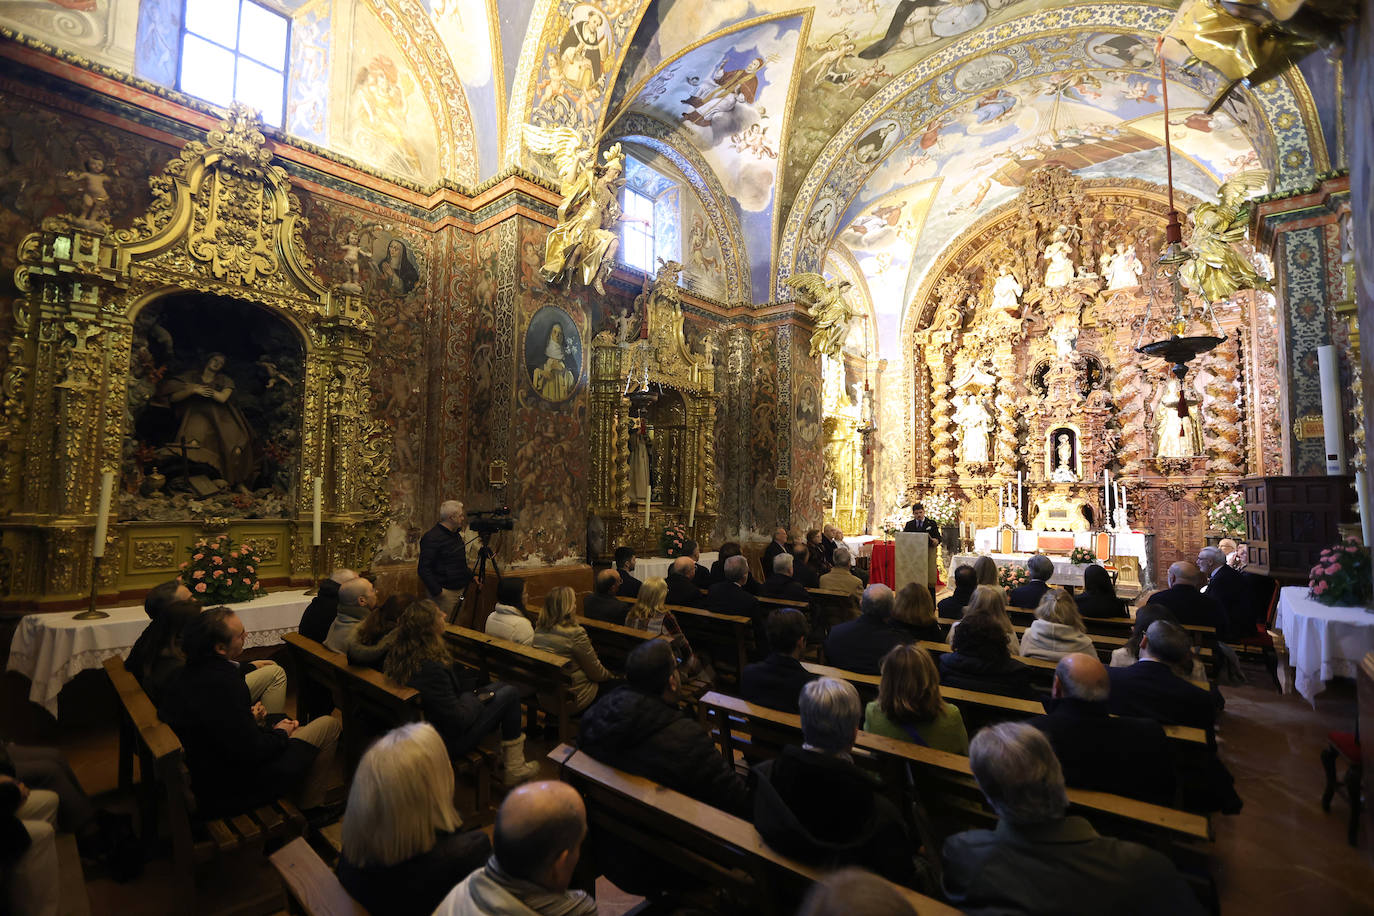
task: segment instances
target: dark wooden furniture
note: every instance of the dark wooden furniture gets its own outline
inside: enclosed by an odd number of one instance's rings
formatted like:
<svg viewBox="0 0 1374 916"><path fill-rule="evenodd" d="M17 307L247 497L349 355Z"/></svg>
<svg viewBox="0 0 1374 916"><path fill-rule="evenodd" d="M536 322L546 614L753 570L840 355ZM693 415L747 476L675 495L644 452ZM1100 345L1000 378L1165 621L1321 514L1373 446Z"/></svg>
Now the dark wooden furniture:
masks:
<svg viewBox="0 0 1374 916"><path fill-rule="evenodd" d="M445 629L445 639L456 660L477 671L483 679L527 686L533 690L527 701L531 725L535 720L535 711L540 693L554 698L556 719L560 740L569 740L572 735L571 712L573 705L571 694L574 673L578 670L577 662L565 657L474 630L448 625Z"/></svg>
<svg viewBox="0 0 1374 916"><path fill-rule="evenodd" d="M307 916L368 916L368 911L348 894L333 871L308 844L303 838L297 838L270 855L270 861L284 883L290 905L289 911Z"/></svg>
<svg viewBox="0 0 1374 916"><path fill-rule="evenodd" d="M1249 564L1247 570L1278 579L1283 584L1306 584L1322 550L1340 542L1339 525L1355 522L1353 478L1347 475L1297 477L1280 476L1247 478L1243 480Z"/></svg>

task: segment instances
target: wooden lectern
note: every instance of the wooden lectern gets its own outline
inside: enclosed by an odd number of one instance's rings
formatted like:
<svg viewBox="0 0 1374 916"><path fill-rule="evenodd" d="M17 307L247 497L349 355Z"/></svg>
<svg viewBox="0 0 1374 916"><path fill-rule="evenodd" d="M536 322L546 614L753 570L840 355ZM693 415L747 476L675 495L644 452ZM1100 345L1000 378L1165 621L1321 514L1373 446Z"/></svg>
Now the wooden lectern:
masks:
<svg viewBox="0 0 1374 916"><path fill-rule="evenodd" d="M927 534L922 532L901 532L894 535L895 548L894 590L899 591L907 584L913 582L934 586L936 582L936 547Z"/></svg>

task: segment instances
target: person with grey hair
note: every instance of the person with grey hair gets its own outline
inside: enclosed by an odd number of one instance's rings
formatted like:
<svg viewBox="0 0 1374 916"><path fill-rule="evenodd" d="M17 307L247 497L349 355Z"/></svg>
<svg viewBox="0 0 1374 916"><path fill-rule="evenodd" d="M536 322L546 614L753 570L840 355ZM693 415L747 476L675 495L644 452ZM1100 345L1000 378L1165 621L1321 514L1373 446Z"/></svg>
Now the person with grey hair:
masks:
<svg viewBox="0 0 1374 916"><path fill-rule="evenodd" d="M420 538L419 546L418 575L430 598L435 601L446 619L453 619L455 609L463 599L464 591L473 578L468 563L463 535L466 519L463 502L448 499L439 506L439 521ZM456 622L461 626L472 627L474 608L460 610Z"/></svg>
<svg viewBox="0 0 1374 916"><path fill-rule="evenodd" d="M1201 593L1221 606L1226 622L1226 634L1233 641L1256 633L1259 616L1258 602L1254 601L1245 575L1228 565L1226 555L1220 548L1208 546L1200 550L1197 559L1197 567L1207 583L1201 587ZM1263 591L1265 599L1270 594L1269 588Z"/></svg>
<svg viewBox="0 0 1374 916"><path fill-rule="evenodd" d="M1036 608L1049 587L1048 580L1054 575L1054 563L1047 555L1035 554L1026 561L1026 569L1030 579L1027 583L1012 589L1008 597L1008 602L1010 606L1032 610Z"/></svg>
<svg viewBox="0 0 1374 916"><path fill-rule="evenodd" d="M973 830L949 836L944 845L944 892L960 910L1052 914L1176 914L1200 916L1205 910L1167 857L1142 845L1100 836L1084 818L1066 815L1068 805L1062 769L1048 740L1037 728L1026 722L1006 722L984 727L971 741L969 763L978 785L999 818L995 830Z"/></svg>
<svg viewBox="0 0 1374 916"><path fill-rule="evenodd" d="M790 553L778 553L773 559L771 572L765 579L760 588L760 596L797 602L802 606L809 604L809 596L804 587L794 576L794 556Z"/></svg>
<svg viewBox="0 0 1374 916"><path fill-rule="evenodd" d="M857 599L862 593L865 584L860 578L854 575L851 568L852 556L849 548L841 544L836 546L832 555L833 568L819 577L819 588L852 593Z"/></svg>
<svg viewBox="0 0 1374 916"><path fill-rule="evenodd" d="M1182 725L1206 729L1210 735L1214 721L1214 706L1209 692L1177 676L1173 669L1187 663L1191 652L1191 641L1184 630L1164 620L1156 620L1146 631L1140 642L1137 662L1130 667L1109 668L1110 686L1109 709L1115 715L1151 718L1163 724Z"/></svg>
<svg viewBox="0 0 1374 916"><path fill-rule="evenodd" d="M767 650L764 627L767 611L746 588L750 575L747 559L741 555L734 555L727 558L722 565L723 580L710 586L705 602L706 609L716 613L737 615L749 617L754 622L756 657L761 657Z"/></svg>
<svg viewBox="0 0 1374 916"><path fill-rule="evenodd" d="M791 543L786 528L779 526L774 531L772 540L766 546L762 558L763 571L766 575L774 569L773 562L774 558L780 554L790 554Z"/></svg>
<svg viewBox="0 0 1374 916"><path fill-rule="evenodd" d="M1166 735L1160 724L1147 718L1111 717L1109 709L1110 681L1107 670L1094 654L1068 654L1060 660L1056 668L1050 700L1045 703L1048 714L1030 721L1048 737L1062 766L1066 783L1072 787L1107 792L1166 806L1175 806L1177 781Z"/></svg>
<svg viewBox="0 0 1374 916"><path fill-rule="evenodd" d="M324 641L325 647L341 653L346 651L350 633L368 614L378 603L375 587L369 579L359 576L343 584L339 589L337 614Z"/></svg>
<svg viewBox="0 0 1374 916"><path fill-rule="evenodd" d="M767 844L784 854L824 869L860 864L891 880L908 885L915 881L914 848L898 811L882 793L878 780L852 762L851 750L861 725L862 707L858 693L850 682L822 677L806 684L801 691L799 704L804 744L785 747L778 758L755 766L754 824Z"/></svg>
<svg viewBox="0 0 1374 916"><path fill-rule="evenodd" d="M861 614L857 619L840 624L832 628L825 642L826 657L828 664L850 671L875 675L879 674L883 658L894 646L909 641L904 633L894 626L891 619L896 597L890 587L875 583L864 590L860 602Z"/></svg>
<svg viewBox="0 0 1374 916"><path fill-rule="evenodd" d="M695 582L695 577L697 566L694 559L687 554L674 559L665 578L668 590L666 601L667 605L695 608L704 607L703 597Z"/></svg>
<svg viewBox="0 0 1374 916"><path fill-rule="evenodd" d="M1216 628L1218 640L1224 640L1227 634L1226 615L1221 604L1208 595L1203 595L1199 589L1207 581L1198 566L1189 561L1178 561L1169 566L1167 578L1169 588L1152 594L1147 602L1160 604L1171 610L1181 625L1208 626Z"/></svg>
<svg viewBox="0 0 1374 916"><path fill-rule="evenodd" d="M337 616L339 590L345 583L357 578L357 573L350 569L341 568L333 571L328 578L320 581L315 595L305 610L298 626L298 633L319 643L324 643L331 625Z"/></svg>

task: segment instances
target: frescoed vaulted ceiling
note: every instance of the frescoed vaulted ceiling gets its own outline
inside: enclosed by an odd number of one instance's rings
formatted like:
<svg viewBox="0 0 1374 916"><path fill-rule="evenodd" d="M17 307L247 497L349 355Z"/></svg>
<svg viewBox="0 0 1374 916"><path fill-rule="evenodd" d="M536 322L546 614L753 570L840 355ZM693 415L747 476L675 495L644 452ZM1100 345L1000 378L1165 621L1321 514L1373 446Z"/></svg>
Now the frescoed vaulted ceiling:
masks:
<svg viewBox="0 0 1374 916"><path fill-rule="evenodd" d="M446 182L471 187L513 165L553 178L553 164L523 145L523 125L574 127L589 145L627 140L678 166L733 275L718 285L733 303L786 298L786 277L805 270L865 280L854 288L874 310L874 340L895 347L902 315L932 258L976 219L1016 194L1031 169L1055 161L1086 177L1162 180L1164 129L1155 40L1177 14L1176 0L431 0L260 0L293 18L286 133L423 188ZM1234 171L1259 166L1272 172L1274 189L1302 188L1331 166L1326 153L1334 123L1331 67L1315 57L1277 80L1237 92L1220 112L1204 115L1220 77L1204 65L1185 71L1182 50L1167 42L1175 180L1203 199ZM0 0L0 23L103 65L170 87L175 85L181 0Z"/></svg>

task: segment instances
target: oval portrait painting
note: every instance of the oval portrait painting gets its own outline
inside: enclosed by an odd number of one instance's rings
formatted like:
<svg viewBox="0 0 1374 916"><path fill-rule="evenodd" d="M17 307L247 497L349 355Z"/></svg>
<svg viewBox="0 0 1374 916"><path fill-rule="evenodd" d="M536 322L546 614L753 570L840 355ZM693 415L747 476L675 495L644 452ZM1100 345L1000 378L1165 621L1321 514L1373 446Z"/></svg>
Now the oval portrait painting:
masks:
<svg viewBox="0 0 1374 916"><path fill-rule="evenodd" d="M528 377L534 392L546 401L557 403L567 400L575 390L581 375L582 364L580 335L571 314L557 307L545 306L535 313L527 329L524 342L524 354Z"/></svg>

